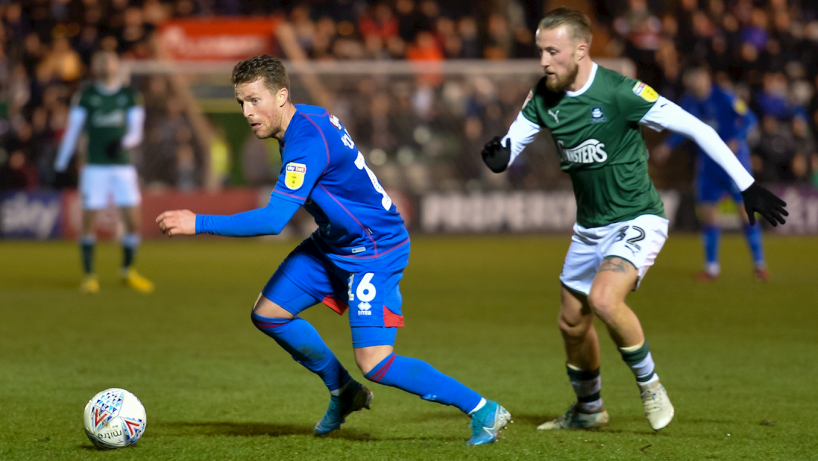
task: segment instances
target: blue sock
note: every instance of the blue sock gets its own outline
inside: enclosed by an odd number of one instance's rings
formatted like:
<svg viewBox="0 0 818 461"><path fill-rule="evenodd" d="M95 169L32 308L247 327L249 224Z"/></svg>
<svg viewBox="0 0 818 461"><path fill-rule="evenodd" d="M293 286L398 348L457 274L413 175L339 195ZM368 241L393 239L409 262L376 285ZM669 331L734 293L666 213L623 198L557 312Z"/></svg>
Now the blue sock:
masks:
<svg viewBox="0 0 818 461"><path fill-rule="evenodd" d="M413 358L398 356L392 353L365 375L368 380L400 389L419 396L423 399L457 407L462 411L467 414L476 408L483 398L474 391L454 379L439 372L426 362Z"/></svg>
<svg viewBox="0 0 818 461"><path fill-rule="evenodd" d="M706 267L711 268L717 267L718 263L718 258L720 239L720 230L719 226L709 225L702 228L702 238L705 251Z"/></svg>
<svg viewBox="0 0 818 461"><path fill-rule="evenodd" d="M326 345L318 333L310 323L298 317L291 319L269 318L260 316L253 312L252 319L255 326L264 333L272 338L282 347L291 354L294 360L321 377L330 392L336 391L348 383L352 379L347 371L340 363L333 353Z"/></svg>
<svg viewBox="0 0 818 461"><path fill-rule="evenodd" d="M764 268L764 254L762 240L762 231L759 221L754 226L744 223L744 235L748 245L752 254L753 261L756 267Z"/></svg>

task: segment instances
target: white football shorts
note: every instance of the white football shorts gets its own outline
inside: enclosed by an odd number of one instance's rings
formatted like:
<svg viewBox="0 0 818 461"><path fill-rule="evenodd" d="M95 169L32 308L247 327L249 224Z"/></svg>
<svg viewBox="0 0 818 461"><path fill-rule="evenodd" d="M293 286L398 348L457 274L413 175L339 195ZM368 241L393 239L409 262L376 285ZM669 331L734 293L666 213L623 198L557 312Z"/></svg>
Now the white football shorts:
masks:
<svg viewBox="0 0 818 461"><path fill-rule="evenodd" d="M86 165L82 170L80 180L80 189L83 209L92 210L100 210L106 208L112 196L115 206L122 208L133 207L141 204L141 195L139 189L137 173L135 167L131 165Z"/></svg>
<svg viewBox="0 0 818 461"><path fill-rule="evenodd" d="M578 224L574 224L574 234L564 264L560 279L563 285L574 291L588 295L597 272L605 257L616 256L631 262L638 271L638 278L633 290L636 290L667 239L668 227L668 220L655 215L642 215L630 221L615 223L606 226L586 229Z"/></svg>

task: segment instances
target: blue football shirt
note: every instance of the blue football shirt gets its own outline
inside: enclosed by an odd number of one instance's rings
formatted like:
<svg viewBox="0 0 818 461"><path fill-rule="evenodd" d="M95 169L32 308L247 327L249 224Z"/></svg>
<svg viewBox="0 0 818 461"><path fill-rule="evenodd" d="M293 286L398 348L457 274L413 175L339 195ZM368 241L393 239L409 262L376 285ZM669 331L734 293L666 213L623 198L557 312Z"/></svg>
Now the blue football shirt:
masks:
<svg viewBox="0 0 818 461"><path fill-rule="evenodd" d="M402 219L391 199L368 166L343 124L325 108L299 104L280 145L282 168L272 195L303 205L314 218L319 227L312 237L331 259L342 263L346 261L358 264L366 261L379 259L399 248L408 247L409 235Z"/></svg>
<svg viewBox="0 0 818 461"><path fill-rule="evenodd" d="M694 95L686 93L680 98L679 106L712 127L725 142L732 140L738 141L739 148L736 154L740 162L750 171L750 151L746 140L748 132L757 122L757 118L741 99L713 84L709 97L703 100L697 99ZM717 171L722 172L722 168L697 146L698 161L697 166L699 172ZM685 136L674 134L668 138L667 143L671 147L675 147L688 140Z"/></svg>

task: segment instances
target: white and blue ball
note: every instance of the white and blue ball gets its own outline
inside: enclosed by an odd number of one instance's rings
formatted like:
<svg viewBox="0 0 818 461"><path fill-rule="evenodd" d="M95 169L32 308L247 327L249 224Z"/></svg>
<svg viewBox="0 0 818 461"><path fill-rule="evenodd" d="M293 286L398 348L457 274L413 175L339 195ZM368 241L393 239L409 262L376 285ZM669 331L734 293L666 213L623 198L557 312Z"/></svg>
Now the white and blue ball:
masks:
<svg viewBox="0 0 818 461"><path fill-rule="evenodd" d="M111 449L124 447L136 443L144 433L146 426L146 413L144 407L138 398L129 391L118 388L110 388L96 394L86 405L84 413L84 425L86 434L93 444L99 448Z"/></svg>

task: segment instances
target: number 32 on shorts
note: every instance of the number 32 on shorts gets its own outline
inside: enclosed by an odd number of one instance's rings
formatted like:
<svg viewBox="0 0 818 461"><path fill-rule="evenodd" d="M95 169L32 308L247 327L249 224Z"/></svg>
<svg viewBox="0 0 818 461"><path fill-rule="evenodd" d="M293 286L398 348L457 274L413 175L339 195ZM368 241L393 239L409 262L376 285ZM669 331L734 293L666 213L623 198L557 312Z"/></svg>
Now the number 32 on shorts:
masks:
<svg viewBox="0 0 818 461"><path fill-rule="evenodd" d="M349 285L348 298L350 306L356 298L360 301L357 306L358 310L358 315L371 315L371 306L370 302L376 297L377 292L376 288L371 282L375 274L373 273L365 273L358 284L355 294L353 294L353 287L355 274L352 274L349 279Z"/></svg>
<svg viewBox="0 0 818 461"><path fill-rule="evenodd" d="M636 235L626 240L626 244L630 245L636 248L637 252L641 250L640 244L636 243L644 240L646 235L644 230L638 226L627 226L627 225L620 228L617 235L616 241L620 241L625 238L629 229L631 229L636 232Z"/></svg>

